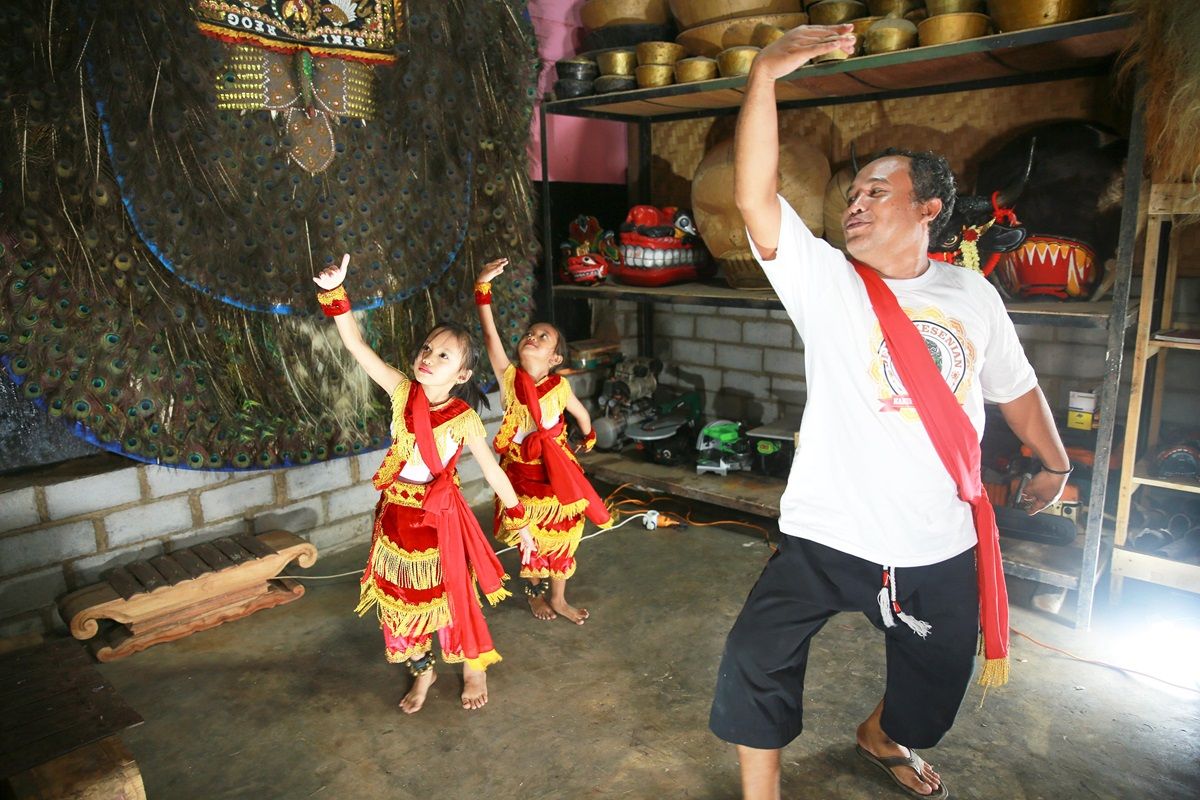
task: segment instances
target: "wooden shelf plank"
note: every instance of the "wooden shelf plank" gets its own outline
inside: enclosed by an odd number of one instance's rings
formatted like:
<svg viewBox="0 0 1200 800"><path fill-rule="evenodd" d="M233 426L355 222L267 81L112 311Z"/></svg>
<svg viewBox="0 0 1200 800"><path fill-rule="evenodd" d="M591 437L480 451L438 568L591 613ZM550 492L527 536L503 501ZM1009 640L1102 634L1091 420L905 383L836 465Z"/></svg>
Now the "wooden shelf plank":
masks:
<svg viewBox="0 0 1200 800"><path fill-rule="evenodd" d="M1184 183L1176 184L1156 184L1152 186L1147 211L1151 215L1187 215L1200 214L1200 193L1193 185Z"/></svg>
<svg viewBox="0 0 1200 800"><path fill-rule="evenodd" d="M1131 480L1135 484L1193 493L1200 494L1200 480L1180 478L1162 478L1151 475L1148 466L1145 462L1138 462Z"/></svg>
<svg viewBox="0 0 1200 800"><path fill-rule="evenodd" d="M555 296L600 300L614 300L755 308L783 310L782 304L772 289L734 289L722 283L711 282L689 283L660 287L639 287L610 283L593 286L558 285L554 287ZM1064 327L1107 328L1112 305L1110 301L1084 302L1013 302L1006 305L1015 324L1050 325Z"/></svg>
<svg viewBox="0 0 1200 800"><path fill-rule="evenodd" d="M1128 549L1118 547L1113 550L1112 559L1112 574L1116 577L1130 578L1147 581L1190 592L1200 593L1200 565L1170 560Z"/></svg>
<svg viewBox="0 0 1200 800"><path fill-rule="evenodd" d="M951 43L805 66L778 82L777 97L781 103L824 103L862 101L899 92L977 87L988 82L1028 82L1033 79L1062 77L1064 71L1105 68L1128 41L1132 14L1121 13ZM604 117L629 121L673 115L682 111L736 109L741 103L747 78L737 77L547 102L543 107L547 114Z"/></svg>
<svg viewBox="0 0 1200 800"><path fill-rule="evenodd" d="M711 474L696 475L694 467L657 465L646 461L639 456L614 452L595 451L580 458L587 475L595 479L616 485L631 483L642 490L695 500L730 509L775 519L779 517L779 499L786 485L785 481L752 473L732 473L723 477ZM1056 586L1078 588L1079 566L1082 562L1082 548L1078 543L1062 548L1004 537L1002 544L1004 569L1007 574Z"/></svg>

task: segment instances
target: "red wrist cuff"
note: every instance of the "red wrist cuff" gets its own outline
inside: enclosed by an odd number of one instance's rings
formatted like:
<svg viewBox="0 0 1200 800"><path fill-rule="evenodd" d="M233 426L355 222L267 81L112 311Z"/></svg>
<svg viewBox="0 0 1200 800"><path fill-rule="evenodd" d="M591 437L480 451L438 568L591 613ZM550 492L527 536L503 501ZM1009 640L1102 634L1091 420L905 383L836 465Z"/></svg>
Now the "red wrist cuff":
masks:
<svg viewBox="0 0 1200 800"><path fill-rule="evenodd" d="M475 284L474 295L476 306L490 305L492 301L491 292L491 286L490 282L484 282Z"/></svg>
<svg viewBox="0 0 1200 800"><path fill-rule="evenodd" d="M343 285L330 290L319 292L316 297L325 316L334 317L345 313L351 310L351 304Z"/></svg>

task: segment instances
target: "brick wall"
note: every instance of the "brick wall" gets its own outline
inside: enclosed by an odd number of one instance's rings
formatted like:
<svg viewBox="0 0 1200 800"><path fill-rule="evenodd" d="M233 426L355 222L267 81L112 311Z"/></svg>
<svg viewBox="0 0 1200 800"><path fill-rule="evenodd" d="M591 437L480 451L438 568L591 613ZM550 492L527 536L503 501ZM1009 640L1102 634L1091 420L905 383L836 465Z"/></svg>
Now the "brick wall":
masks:
<svg viewBox="0 0 1200 800"><path fill-rule="evenodd" d="M99 474L20 485L11 476L0 490L0 640L50 630L66 630L54 604L64 593L97 582L107 569L227 535L285 528L312 542L323 556L369 541L371 517L378 495L370 481L385 452L381 450L324 463L265 472L226 473L189 471L129 462ZM468 501L475 504L491 499L478 464L467 452L459 462L459 472ZM483 414L491 436L498 426L499 397L491 395L492 410Z"/></svg>

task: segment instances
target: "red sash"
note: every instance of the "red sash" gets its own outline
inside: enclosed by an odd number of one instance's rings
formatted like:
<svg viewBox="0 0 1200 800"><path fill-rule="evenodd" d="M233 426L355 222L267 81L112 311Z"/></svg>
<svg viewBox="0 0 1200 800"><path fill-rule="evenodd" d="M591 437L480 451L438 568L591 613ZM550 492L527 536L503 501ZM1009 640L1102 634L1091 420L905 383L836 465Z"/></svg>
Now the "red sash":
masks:
<svg viewBox="0 0 1200 800"><path fill-rule="evenodd" d="M437 530L439 551L445 587L452 619L460 634L464 656L470 661L484 655L484 664L472 666L482 668L498 659L472 583L472 571L485 595L493 605L509 593L503 588L504 570L454 480L458 452L444 467L433 436L429 403L422 386L414 380L409 391L408 406L413 423L412 429L421 458L434 477L428 486L423 506L425 523Z"/></svg>
<svg viewBox="0 0 1200 800"><path fill-rule="evenodd" d="M540 458L544 464L550 485L557 500L565 506L586 499L587 505L584 513L594 524L603 525L611 521L611 517L603 502L586 478L580 466L557 440L565 425L565 410L555 425L547 430L543 428L540 401L534 381L526 371L517 366L515 370L515 392L517 400L526 407L534 423L534 429L525 436L521 443L521 455L527 462Z"/></svg>
<svg viewBox="0 0 1200 800"><path fill-rule="evenodd" d="M977 574L985 667L979 681L982 685L1003 685L1008 678L1008 601L994 510L981 483L981 454L977 431L936 367L920 334L900 306L892 291L875 271L857 262L852 263L862 279L881 328L892 363L907 390L922 423L946 469L957 485L959 498L971 506L977 538Z"/></svg>

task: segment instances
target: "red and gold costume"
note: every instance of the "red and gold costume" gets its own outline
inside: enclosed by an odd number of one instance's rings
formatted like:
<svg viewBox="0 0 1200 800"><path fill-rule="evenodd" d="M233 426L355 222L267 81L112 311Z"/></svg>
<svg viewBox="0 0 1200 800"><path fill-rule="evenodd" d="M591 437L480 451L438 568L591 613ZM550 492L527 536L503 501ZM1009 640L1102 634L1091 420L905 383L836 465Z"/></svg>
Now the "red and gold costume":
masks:
<svg viewBox="0 0 1200 800"><path fill-rule="evenodd" d="M567 446L567 433L564 417L567 403L573 395L569 383L560 376L552 374L535 383L530 375L511 363L500 380L505 415L493 444L501 463L526 511L530 531L537 545L537 551L519 573L524 578L570 578L576 569L575 553L582 535L585 516L601 527L609 527L612 523L610 514L586 478L576 459ZM498 500L495 534L509 545L516 541L512 532L504 532Z"/></svg>
<svg viewBox="0 0 1200 800"><path fill-rule="evenodd" d="M403 379L392 395L392 444L373 480L381 495L376 512L371 552L362 580L358 614L376 608L384 635L387 657L390 662L404 662L429 652L433 631L437 631L445 663L465 662L479 670L502 659L493 647L475 585L493 606L510 593L502 586L507 577L460 491L456 465L466 439L486 435L480 417L463 401L455 397L431 409L421 384Z"/></svg>

